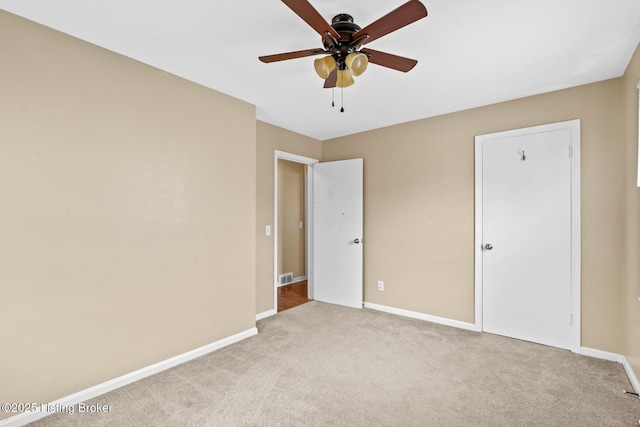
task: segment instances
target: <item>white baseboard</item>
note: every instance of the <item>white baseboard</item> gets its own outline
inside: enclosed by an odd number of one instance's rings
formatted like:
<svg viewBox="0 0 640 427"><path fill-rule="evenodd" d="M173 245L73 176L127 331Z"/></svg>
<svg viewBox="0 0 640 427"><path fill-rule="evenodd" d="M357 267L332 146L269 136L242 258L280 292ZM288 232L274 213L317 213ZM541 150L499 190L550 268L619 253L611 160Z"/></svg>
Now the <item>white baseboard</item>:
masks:
<svg viewBox="0 0 640 427"><path fill-rule="evenodd" d="M617 362L622 363L627 359L623 355L615 353L600 350L586 347L580 347L579 355L580 354L600 359Z"/></svg>
<svg viewBox="0 0 640 427"><path fill-rule="evenodd" d="M372 303L364 302L364 308L367 308L385 312L402 316L418 319L440 324L473 331L477 331L476 325L474 324L426 314L396 308Z"/></svg>
<svg viewBox="0 0 640 427"><path fill-rule="evenodd" d="M603 351L586 347L580 347L580 354L600 359L616 362L622 364L629 379L636 393L640 393L640 382L639 382L625 356L620 354Z"/></svg>
<svg viewBox="0 0 640 427"><path fill-rule="evenodd" d="M256 321L258 321L271 316L277 314L277 311L273 309L260 313L256 314Z"/></svg>
<svg viewBox="0 0 640 427"><path fill-rule="evenodd" d="M640 393L640 382L636 376L628 361L625 356L623 364L622 362L622 364L629 378L636 393Z"/></svg>
<svg viewBox="0 0 640 427"><path fill-rule="evenodd" d="M41 405L45 407L64 408L72 406L147 377L184 363L255 335L259 332L255 327L182 354L143 368L89 388L62 398L50 403ZM51 413L41 411L39 408L37 411L23 413L0 421L0 427L17 427L44 418Z"/></svg>

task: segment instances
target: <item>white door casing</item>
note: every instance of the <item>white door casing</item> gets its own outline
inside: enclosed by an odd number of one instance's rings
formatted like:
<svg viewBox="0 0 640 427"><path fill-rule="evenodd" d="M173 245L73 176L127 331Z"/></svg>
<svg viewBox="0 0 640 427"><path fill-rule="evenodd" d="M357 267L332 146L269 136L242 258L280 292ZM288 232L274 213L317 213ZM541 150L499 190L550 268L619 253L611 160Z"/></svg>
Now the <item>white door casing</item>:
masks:
<svg viewBox="0 0 640 427"><path fill-rule="evenodd" d="M580 350L580 277L579 120L565 122L480 136L476 136L476 329L576 351Z"/></svg>
<svg viewBox="0 0 640 427"><path fill-rule="evenodd" d="M314 296L317 300L361 309L363 300L363 274L362 266L363 246L362 242L363 230L363 158L313 164L314 195L313 210L314 222L313 233L314 249L313 253L314 277Z"/></svg>

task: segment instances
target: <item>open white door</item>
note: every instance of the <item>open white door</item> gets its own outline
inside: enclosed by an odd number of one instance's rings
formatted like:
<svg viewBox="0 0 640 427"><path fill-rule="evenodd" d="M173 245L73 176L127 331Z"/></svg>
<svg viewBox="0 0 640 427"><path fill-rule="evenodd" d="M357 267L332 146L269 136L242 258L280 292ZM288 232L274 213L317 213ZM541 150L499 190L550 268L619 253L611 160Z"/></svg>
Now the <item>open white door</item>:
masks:
<svg viewBox="0 0 640 427"><path fill-rule="evenodd" d="M363 218L363 158L313 164L313 206L314 228L313 270L314 296L315 300L357 308L362 308L363 295L362 250Z"/></svg>

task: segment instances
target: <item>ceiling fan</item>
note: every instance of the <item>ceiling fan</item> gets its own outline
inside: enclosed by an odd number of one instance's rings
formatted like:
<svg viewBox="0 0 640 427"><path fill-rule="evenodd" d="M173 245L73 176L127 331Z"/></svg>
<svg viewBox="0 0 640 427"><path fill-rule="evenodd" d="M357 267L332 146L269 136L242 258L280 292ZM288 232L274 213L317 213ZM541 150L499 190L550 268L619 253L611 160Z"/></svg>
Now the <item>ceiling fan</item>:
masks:
<svg viewBox="0 0 640 427"><path fill-rule="evenodd" d="M310 56L326 54L323 58L319 58L314 61L314 67L318 75L325 80L324 87L329 88L337 87L341 88L348 87L354 84L353 76L361 75L366 69L369 62L389 68L404 72L408 72L417 64L416 60L361 47L366 44L427 16L427 9L419 0L411 0L377 20L363 28L354 23L353 17L345 13L334 16L330 25L325 20L313 6L306 0L281 0L316 31L322 38L323 48L296 51L259 57L260 61L268 63Z"/></svg>

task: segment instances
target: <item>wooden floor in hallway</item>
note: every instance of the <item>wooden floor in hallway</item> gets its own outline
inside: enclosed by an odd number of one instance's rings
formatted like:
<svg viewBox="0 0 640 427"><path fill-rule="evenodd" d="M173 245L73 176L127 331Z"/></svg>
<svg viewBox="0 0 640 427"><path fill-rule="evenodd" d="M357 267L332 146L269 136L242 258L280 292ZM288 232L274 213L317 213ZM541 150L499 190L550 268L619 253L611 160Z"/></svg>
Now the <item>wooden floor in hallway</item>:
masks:
<svg viewBox="0 0 640 427"><path fill-rule="evenodd" d="M306 297L308 296L308 283L306 279L304 281L282 286L278 288L278 312L280 312L295 307L310 301L312 301Z"/></svg>

